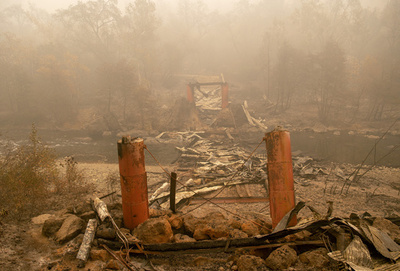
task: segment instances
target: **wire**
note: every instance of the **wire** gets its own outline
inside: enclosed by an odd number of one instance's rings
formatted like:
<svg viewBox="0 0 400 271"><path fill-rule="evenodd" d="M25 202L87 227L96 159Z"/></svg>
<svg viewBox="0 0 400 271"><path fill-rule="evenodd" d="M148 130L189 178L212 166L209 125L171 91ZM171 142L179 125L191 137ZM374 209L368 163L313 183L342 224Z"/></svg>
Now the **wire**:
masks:
<svg viewBox="0 0 400 271"><path fill-rule="evenodd" d="M374 145L369 152L360 165L360 166L355 169L349 176L346 180L341 189L340 195L342 194L344 187L348 184L349 187L347 188L347 192L352 182L356 180L358 172L359 172L362 167L365 163L368 158L371 154L376 148L377 145L386 135L396 123L396 122L400 120L400 118L397 118L390 126L380 138L376 141ZM353 179L350 182L350 177L352 176L354 175Z"/></svg>

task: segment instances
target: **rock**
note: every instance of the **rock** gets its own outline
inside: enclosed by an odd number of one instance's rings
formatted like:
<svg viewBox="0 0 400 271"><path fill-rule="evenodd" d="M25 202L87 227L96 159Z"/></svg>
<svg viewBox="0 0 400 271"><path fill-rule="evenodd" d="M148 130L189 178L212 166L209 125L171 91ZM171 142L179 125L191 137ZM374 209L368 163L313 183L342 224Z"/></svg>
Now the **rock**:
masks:
<svg viewBox="0 0 400 271"><path fill-rule="evenodd" d="M230 230L226 224L225 220L217 221L219 220L214 220L209 223L205 224L201 224L197 226L194 232L193 237L197 240L203 240L210 239L214 240L216 239L229 237L229 234Z"/></svg>
<svg viewBox="0 0 400 271"><path fill-rule="evenodd" d="M109 239L111 240L115 238L116 234L114 228L110 228L105 225L106 224L102 224L97 228L96 233L96 237L105 239Z"/></svg>
<svg viewBox="0 0 400 271"><path fill-rule="evenodd" d="M90 259L94 261L95 261L99 260L103 262L107 262L112 259L113 259L111 255L105 250L103 249L91 249L90 254Z"/></svg>
<svg viewBox="0 0 400 271"><path fill-rule="evenodd" d="M41 225L44 224L45 221L51 218L53 218L56 216L49 214L43 214L32 218L31 220L33 224L37 225Z"/></svg>
<svg viewBox="0 0 400 271"><path fill-rule="evenodd" d="M304 231L296 232L298 233L288 235L283 238L282 237L283 242L292 242L298 240L303 240L311 236L313 234L306 230L302 230Z"/></svg>
<svg viewBox="0 0 400 271"><path fill-rule="evenodd" d="M96 213L93 211L88 211L90 212L86 212L78 216L82 219L86 221L90 220L88 219L92 219L96 218Z"/></svg>
<svg viewBox="0 0 400 271"><path fill-rule="evenodd" d="M241 226L241 230L247 234L247 235L251 237L252 236L258 235L259 233L258 227L253 223L249 221L244 223Z"/></svg>
<svg viewBox="0 0 400 271"><path fill-rule="evenodd" d="M286 269L294 264L297 260L297 254L295 250L286 245L283 246L273 251L268 257L265 261L267 266L271 269L274 270L281 270Z"/></svg>
<svg viewBox="0 0 400 271"><path fill-rule="evenodd" d="M173 235L172 229L167 219L163 218L150 218L144 222L134 229L134 235L144 243L148 244L157 243L164 243L172 241Z"/></svg>
<svg viewBox="0 0 400 271"><path fill-rule="evenodd" d="M321 269L329 264L329 259L327 255L328 251L324 248L320 248L315 250L309 251L307 251L299 255L299 260L303 263L313 267L317 269Z"/></svg>
<svg viewBox="0 0 400 271"><path fill-rule="evenodd" d="M114 259L112 259L108 261L105 267L105 269L118 270L122 270L126 267L123 264L118 261Z"/></svg>
<svg viewBox="0 0 400 271"><path fill-rule="evenodd" d="M400 242L400 227L390 221L382 217L378 217L374 220L373 225L374 227L384 232L389 235L392 239L398 243Z"/></svg>
<svg viewBox="0 0 400 271"><path fill-rule="evenodd" d="M232 218L228 220L228 225L233 228L236 229L240 229L241 227L242 222L241 224L241 222L233 218Z"/></svg>
<svg viewBox="0 0 400 271"><path fill-rule="evenodd" d="M75 259L79 249L81 243L83 239L83 234L79 234L79 235L61 247L57 249L55 253L52 253L53 255L57 257L61 257L65 260L66 259Z"/></svg>
<svg viewBox="0 0 400 271"><path fill-rule="evenodd" d="M65 219L66 218L50 218L45 221L42 227L42 234L47 237L50 237L54 235L61 227Z"/></svg>
<svg viewBox="0 0 400 271"><path fill-rule="evenodd" d="M218 223L217 225L215 222L210 224L209 227L209 228L206 232L207 235L213 240L221 238L225 238L229 237L229 234L230 230L226 224L226 223L224 220L216 222Z"/></svg>
<svg viewBox="0 0 400 271"><path fill-rule="evenodd" d="M194 242L197 240L193 238L191 238L191 237L187 235L181 234L177 233L179 234L175 234L173 238L173 242L177 243Z"/></svg>
<svg viewBox="0 0 400 271"><path fill-rule="evenodd" d="M229 234L231 238L237 239L242 238L247 238L248 236L249 235L244 232L238 229L234 229L232 230L231 230Z"/></svg>
<svg viewBox="0 0 400 271"><path fill-rule="evenodd" d="M56 232L55 236L55 240L60 243L64 243L70 240L71 240L79 234L85 226L84 221L80 218L74 215L71 215L65 219L60 229Z"/></svg>
<svg viewBox="0 0 400 271"><path fill-rule="evenodd" d="M217 212L213 212L202 218L196 218L191 215L185 216L183 224L186 231L192 234L196 240L200 240L225 238L229 237L229 233L231 229L228 224L225 218L221 213Z"/></svg>
<svg viewBox="0 0 400 271"><path fill-rule="evenodd" d="M183 219L182 217L175 214L171 214L168 218L169 223L170 223L172 228L177 229L178 229L182 228L183 224Z"/></svg>
<svg viewBox="0 0 400 271"><path fill-rule="evenodd" d="M265 262L262 258L252 255L243 255L239 257L237 261L238 270L241 271L253 271L264 270L268 270L266 266Z"/></svg>
<svg viewBox="0 0 400 271"><path fill-rule="evenodd" d="M199 219L194 217L193 215L189 214L184 217L183 223L185 230L191 234L195 234L194 233L196 226L196 225L201 224L204 222Z"/></svg>
<svg viewBox="0 0 400 271"><path fill-rule="evenodd" d="M259 233L261 235L269 234L273 231L272 228L272 223L266 221L262 221L257 219L256 221L261 225L263 226L261 228L260 226Z"/></svg>
<svg viewBox="0 0 400 271"><path fill-rule="evenodd" d="M172 213L172 211L168 209L167 210L163 210L157 209L149 208L149 214L150 218L154 218L164 216Z"/></svg>
<svg viewBox="0 0 400 271"><path fill-rule="evenodd" d="M80 215L84 213L92 211L92 207L90 201L91 200L84 200L86 201L81 201L78 205L69 207L67 209L68 213L74 214L76 215Z"/></svg>
<svg viewBox="0 0 400 271"><path fill-rule="evenodd" d="M96 271L103 271L105 269L106 263L102 261L97 260L95 261L91 261L87 262L85 266L85 270Z"/></svg>
<svg viewBox="0 0 400 271"><path fill-rule="evenodd" d="M209 237L207 233L205 233L211 229L206 225L202 224L199 224L194 231L193 236L194 239L198 241L205 240L209 239Z"/></svg>

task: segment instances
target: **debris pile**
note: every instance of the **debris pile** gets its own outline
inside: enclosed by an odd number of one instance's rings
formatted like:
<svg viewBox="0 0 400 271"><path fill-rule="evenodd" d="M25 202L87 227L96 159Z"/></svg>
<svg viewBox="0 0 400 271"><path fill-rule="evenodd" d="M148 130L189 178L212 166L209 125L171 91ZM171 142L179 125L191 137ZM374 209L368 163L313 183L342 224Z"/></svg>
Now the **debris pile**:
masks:
<svg viewBox="0 0 400 271"><path fill-rule="evenodd" d="M232 187L236 190L237 197L247 198L252 197L261 197L266 200L268 190L266 185L267 175L265 171L265 157L256 155L249 156L248 152L237 144L228 145L221 140L208 138L209 135L205 132L164 132L155 138L161 143L163 143L173 140L179 140L184 146L175 148L180 151L180 156L175 161L178 171L183 172L179 179L180 186L177 190L176 199L177 206L182 205L188 201L182 201L193 197L215 191ZM168 208L169 186L169 182L164 182L153 194L150 198L150 205L156 202L163 208ZM222 138L226 135L223 131Z"/></svg>
<svg viewBox="0 0 400 271"><path fill-rule="evenodd" d="M234 144L230 146L224 143L223 138L225 135L229 138L231 135L228 130L221 130L222 136L221 140L216 139L212 140L206 137L207 132L163 132L155 138L161 143L165 143L172 138L181 138L181 141L186 145L182 147L176 147L180 152L180 156L175 163L179 165L179 171L189 170L193 170L193 176L205 180L213 180L217 178L223 180L230 177L239 170L241 174L234 176L238 179L249 182L259 182L266 179L266 174L262 169L265 163L260 157L254 156L250 159L248 153L238 144Z"/></svg>

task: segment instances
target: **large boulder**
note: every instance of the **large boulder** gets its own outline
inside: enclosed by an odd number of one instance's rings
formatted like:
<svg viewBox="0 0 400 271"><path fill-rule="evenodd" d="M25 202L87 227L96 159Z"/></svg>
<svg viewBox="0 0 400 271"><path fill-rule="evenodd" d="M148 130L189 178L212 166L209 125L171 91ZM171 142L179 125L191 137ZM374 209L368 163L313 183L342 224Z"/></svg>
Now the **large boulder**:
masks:
<svg viewBox="0 0 400 271"><path fill-rule="evenodd" d="M44 221L44 223L42 227L42 234L47 237L50 237L54 235L61 227L66 218L64 216L63 218L57 217L56 218L52 217Z"/></svg>
<svg viewBox="0 0 400 271"><path fill-rule="evenodd" d="M275 270L281 270L286 269L294 264L297 260L297 254L295 250L286 245L283 246L275 250L270 254L266 260L266 264L270 269Z"/></svg>
<svg viewBox="0 0 400 271"><path fill-rule="evenodd" d="M231 230L229 234L231 238L237 239L242 238L247 238L248 236L249 235L244 232L238 229L234 229L232 230Z"/></svg>
<svg viewBox="0 0 400 271"><path fill-rule="evenodd" d="M80 218L74 215L70 215L70 216L66 218L62 224L61 228L56 232L55 236L55 240L60 243L64 243L71 240L75 237L80 234L83 229L84 229L85 225L84 221Z"/></svg>
<svg viewBox="0 0 400 271"><path fill-rule="evenodd" d="M107 225L103 224L99 226L96 231L96 237L106 239L111 239L111 240L115 238L116 237L116 233L113 227L107 227Z"/></svg>
<svg viewBox="0 0 400 271"><path fill-rule="evenodd" d="M170 242L173 237L173 232L170 224L167 219L163 218L150 218L144 222L134 229L134 235L144 243L148 244L157 243L163 243Z"/></svg>
<svg viewBox="0 0 400 271"><path fill-rule="evenodd" d="M44 224L45 221L51 218L54 218L54 215L48 214L44 214L31 218L32 223L36 225L40 225Z"/></svg>

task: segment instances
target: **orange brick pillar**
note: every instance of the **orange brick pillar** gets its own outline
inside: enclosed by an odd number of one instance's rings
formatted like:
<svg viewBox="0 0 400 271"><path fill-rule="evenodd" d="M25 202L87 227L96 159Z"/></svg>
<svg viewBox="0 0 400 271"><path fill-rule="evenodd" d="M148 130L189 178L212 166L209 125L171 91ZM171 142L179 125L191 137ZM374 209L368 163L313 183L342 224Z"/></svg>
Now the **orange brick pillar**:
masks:
<svg viewBox="0 0 400 271"><path fill-rule="evenodd" d="M122 137L122 139L118 141L118 154L122 199L122 203L124 222L125 228L133 229L140 224L149 218L149 216L147 182L147 177L145 169L144 148L144 141L140 138L133 138L129 137Z"/></svg>
<svg viewBox="0 0 400 271"><path fill-rule="evenodd" d="M270 202L270 210L272 222L272 227L275 228L276 226L286 213L295 207L294 185L290 138L289 132L277 128L269 133L265 134L266 145L268 161L267 165L268 173L269 194ZM297 218L293 217L287 226L293 226L297 224Z"/></svg>

